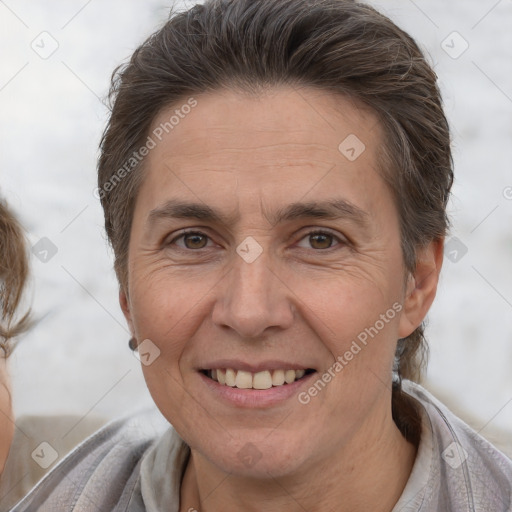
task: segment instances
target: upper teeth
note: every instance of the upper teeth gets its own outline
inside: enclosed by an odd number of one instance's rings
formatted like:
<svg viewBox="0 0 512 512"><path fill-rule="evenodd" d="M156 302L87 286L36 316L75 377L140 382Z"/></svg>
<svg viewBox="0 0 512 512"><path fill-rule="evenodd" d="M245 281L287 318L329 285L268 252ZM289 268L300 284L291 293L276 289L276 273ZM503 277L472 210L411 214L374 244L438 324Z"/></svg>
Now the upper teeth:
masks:
<svg viewBox="0 0 512 512"><path fill-rule="evenodd" d="M305 374L305 370L275 370L271 371L267 370L254 373L241 370L236 370L229 368L227 369L218 369L209 371L208 374L212 379L217 381L221 384L242 389L255 389L262 390L271 388L273 386L280 386L286 383L291 384L296 380L302 378Z"/></svg>

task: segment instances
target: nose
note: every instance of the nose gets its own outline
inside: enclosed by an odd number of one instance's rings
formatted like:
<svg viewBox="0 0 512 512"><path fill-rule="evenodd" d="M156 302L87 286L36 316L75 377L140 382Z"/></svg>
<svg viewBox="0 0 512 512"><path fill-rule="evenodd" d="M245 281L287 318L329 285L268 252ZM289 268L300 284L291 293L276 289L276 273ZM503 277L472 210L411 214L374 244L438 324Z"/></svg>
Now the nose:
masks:
<svg viewBox="0 0 512 512"><path fill-rule="evenodd" d="M236 254L234 260L233 267L219 284L218 293L212 315L213 322L218 326L231 328L244 338L254 338L261 337L267 329L274 328L286 329L292 325L294 318L294 308L291 299L292 294L290 290L274 269L270 268L268 259L264 251L255 261L248 263Z"/></svg>

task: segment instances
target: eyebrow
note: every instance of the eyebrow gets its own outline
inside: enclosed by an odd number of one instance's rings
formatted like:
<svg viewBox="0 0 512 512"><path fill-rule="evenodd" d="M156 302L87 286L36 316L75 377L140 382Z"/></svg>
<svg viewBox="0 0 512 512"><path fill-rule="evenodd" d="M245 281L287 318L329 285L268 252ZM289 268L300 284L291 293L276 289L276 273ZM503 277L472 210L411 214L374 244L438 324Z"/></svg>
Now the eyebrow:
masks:
<svg viewBox="0 0 512 512"><path fill-rule="evenodd" d="M344 199L336 199L326 201L294 202L271 213L263 211L265 218L273 225L289 221L310 218L333 220L345 219L350 220L364 227L367 223L368 213L352 203ZM177 199L173 199L150 211L148 218L148 223L152 223L162 219L170 218L181 219L193 219L227 225L234 225L239 217L235 215L227 215L203 203L189 202Z"/></svg>

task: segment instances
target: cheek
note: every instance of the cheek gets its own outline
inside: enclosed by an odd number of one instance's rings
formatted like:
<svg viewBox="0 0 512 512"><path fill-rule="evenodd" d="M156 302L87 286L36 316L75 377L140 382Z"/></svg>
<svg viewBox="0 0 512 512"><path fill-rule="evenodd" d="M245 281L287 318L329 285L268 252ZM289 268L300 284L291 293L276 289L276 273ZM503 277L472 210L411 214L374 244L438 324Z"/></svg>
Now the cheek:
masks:
<svg viewBox="0 0 512 512"><path fill-rule="evenodd" d="M7 457L14 432L14 421L12 413L10 389L8 385L7 378L3 369L0 372L0 474L3 469Z"/></svg>
<svg viewBox="0 0 512 512"><path fill-rule="evenodd" d="M138 281L131 291L131 314L136 337L139 343L149 340L151 344L146 341L150 348L152 343L158 347L159 357L173 368L178 364L189 339L194 335L209 287L204 286L196 281L188 283L182 278L175 278L159 273ZM157 368L150 368L148 373L154 373Z"/></svg>
<svg viewBox="0 0 512 512"><path fill-rule="evenodd" d="M136 269L131 273L132 281L130 288L130 310L135 329L139 338L144 337L146 332L161 328L165 320L168 328L177 322L180 313L179 309L183 301L182 288L173 280L162 271L143 271L144 269Z"/></svg>
<svg viewBox="0 0 512 512"><path fill-rule="evenodd" d="M368 275L355 269L344 268L324 275L307 276L295 274L287 276L286 282L301 306L303 314L308 318L308 322L316 326L318 331L326 334L325 339L332 339L337 340L341 343L358 335L362 330L375 324L383 314L389 313L386 317L386 326L397 325L398 315L392 304L400 304L402 299L400 282L392 276L386 275Z"/></svg>

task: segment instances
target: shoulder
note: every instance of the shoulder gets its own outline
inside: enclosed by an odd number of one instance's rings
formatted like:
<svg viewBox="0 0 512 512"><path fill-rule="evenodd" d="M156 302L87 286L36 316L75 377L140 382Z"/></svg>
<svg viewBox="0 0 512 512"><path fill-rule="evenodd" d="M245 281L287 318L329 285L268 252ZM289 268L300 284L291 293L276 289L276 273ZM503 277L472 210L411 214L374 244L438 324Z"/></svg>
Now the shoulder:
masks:
<svg viewBox="0 0 512 512"><path fill-rule="evenodd" d="M422 494L423 510L427 511L441 509L456 512L492 510L496 512L505 512L512 509L512 460L496 448L459 418L427 391L417 384L404 380L403 390L417 401L421 410L422 420L422 437L418 451L417 464L423 469L421 478L414 470L411 476L415 478L418 485L415 494Z"/></svg>
<svg viewBox="0 0 512 512"><path fill-rule="evenodd" d="M7 510L29 492L51 469L82 441L103 426L108 420L95 416L82 417L71 415L55 415L53 416L23 416L16 420L16 428L14 438L11 445L7 462L1 477L0 488L0 510Z"/></svg>
<svg viewBox="0 0 512 512"><path fill-rule="evenodd" d="M169 425L156 409L151 409L126 418L109 423L80 444L66 457L21 501L12 510L16 512L37 510L42 512L58 510L62 511L71 510L76 511L99 510L106 511L113 510L116 504L124 493L128 492L136 477L142 456L156 438L168 429Z"/></svg>

